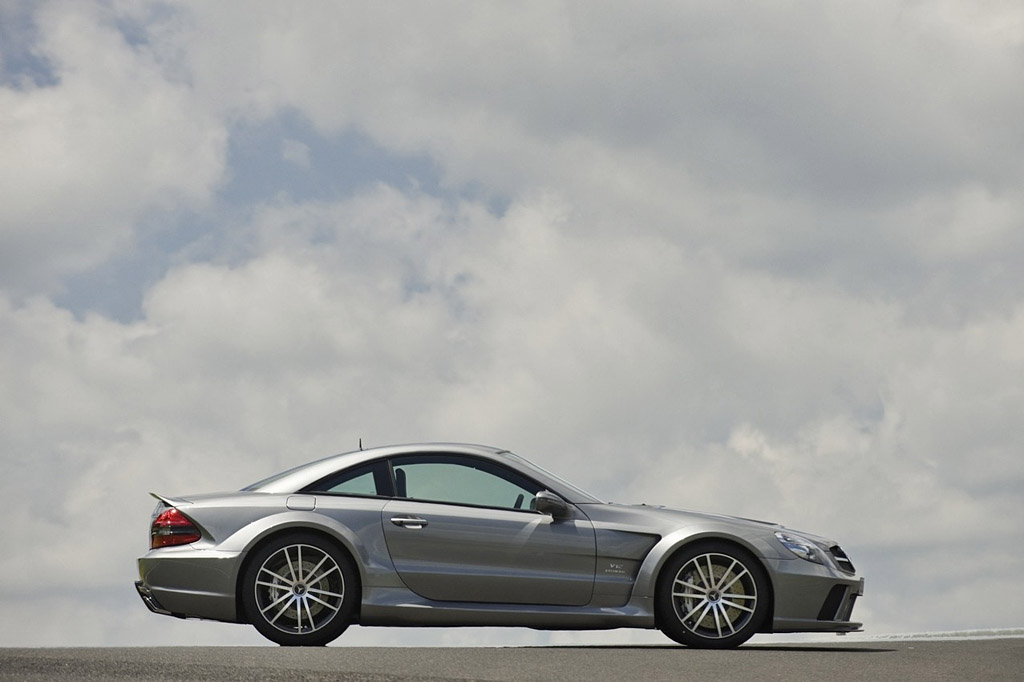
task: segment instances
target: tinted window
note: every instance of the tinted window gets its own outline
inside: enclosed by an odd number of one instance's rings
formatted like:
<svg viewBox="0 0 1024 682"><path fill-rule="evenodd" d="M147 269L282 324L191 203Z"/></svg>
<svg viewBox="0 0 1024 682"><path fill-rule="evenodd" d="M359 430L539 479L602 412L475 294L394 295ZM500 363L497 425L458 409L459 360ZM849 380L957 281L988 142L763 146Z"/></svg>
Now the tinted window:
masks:
<svg viewBox="0 0 1024 682"><path fill-rule="evenodd" d="M378 495L377 490L372 470L336 483L332 486L325 491L327 492L342 494Z"/></svg>
<svg viewBox="0 0 1024 682"><path fill-rule="evenodd" d="M470 457L425 455L420 457L396 458L393 462L397 496L412 499L511 509L532 509L534 505L534 496L541 488L538 484L496 464Z"/></svg>
<svg viewBox="0 0 1024 682"><path fill-rule="evenodd" d="M317 492L344 495L391 496L391 484L386 462L380 461L365 464L334 474L306 488L304 492Z"/></svg>

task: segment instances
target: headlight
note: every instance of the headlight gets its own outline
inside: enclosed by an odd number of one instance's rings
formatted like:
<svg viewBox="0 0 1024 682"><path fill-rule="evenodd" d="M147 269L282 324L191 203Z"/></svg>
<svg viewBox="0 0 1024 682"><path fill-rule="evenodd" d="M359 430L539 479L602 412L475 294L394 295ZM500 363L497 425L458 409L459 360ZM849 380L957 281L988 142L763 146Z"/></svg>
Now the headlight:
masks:
<svg viewBox="0 0 1024 682"><path fill-rule="evenodd" d="M816 563L825 564L820 551L814 543L803 537L793 533L781 531L774 533L783 546L802 559Z"/></svg>

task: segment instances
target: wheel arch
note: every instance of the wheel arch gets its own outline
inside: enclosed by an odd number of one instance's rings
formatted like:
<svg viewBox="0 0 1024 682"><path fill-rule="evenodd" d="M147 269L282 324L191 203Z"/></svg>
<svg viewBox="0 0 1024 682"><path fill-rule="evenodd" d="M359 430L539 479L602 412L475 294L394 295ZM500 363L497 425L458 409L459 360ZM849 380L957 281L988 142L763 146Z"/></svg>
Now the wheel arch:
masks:
<svg viewBox="0 0 1024 682"><path fill-rule="evenodd" d="M753 545L743 541L735 536L710 534L710 533L693 537L688 540L677 545L662 558L654 578L654 584L651 596L657 601L662 572L665 567L674 558L680 554L692 548L707 544L729 545L748 553L759 565L764 575L768 590L767 599L767 608L762 622L758 626L758 632L765 633L771 633L774 613L775 599L775 586L773 582L772 575L762 557Z"/></svg>
<svg viewBox="0 0 1024 682"><path fill-rule="evenodd" d="M758 542L718 529L707 529L695 532L690 529L683 529L665 536L650 551L639 569L633 590L633 598L640 597L655 600L660 576L665 565L678 554L696 545L707 543L726 543L743 550L752 555L764 572L768 587L768 609L765 621L761 626L763 632L770 631L774 613L776 588L773 575L765 561L766 552L770 557L773 553L771 547L766 545L762 547Z"/></svg>
<svg viewBox="0 0 1024 682"><path fill-rule="evenodd" d="M298 519L272 525L256 535L248 542L241 560L238 564L235 579L235 605L239 623L249 623L243 604L243 584L248 567L253 557L262 547L281 538L301 533L316 535L323 539L345 554L355 568L359 580L360 596L366 580L364 562L359 559L358 545L354 540L354 533L343 528L336 529L321 523L319 518L300 520ZM357 623L363 602L361 596L356 603L354 618Z"/></svg>

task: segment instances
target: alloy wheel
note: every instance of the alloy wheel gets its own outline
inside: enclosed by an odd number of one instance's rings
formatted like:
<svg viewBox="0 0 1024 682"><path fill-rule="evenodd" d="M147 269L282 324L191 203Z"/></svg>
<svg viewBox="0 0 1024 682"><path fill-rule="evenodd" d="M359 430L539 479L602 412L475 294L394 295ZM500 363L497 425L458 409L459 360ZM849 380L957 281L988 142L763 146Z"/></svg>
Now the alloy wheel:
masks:
<svg viewBox="0 0 1024 682"><path fill-rule="evenodd" d="M340 566L330 554L318 547L306 544L290 544L279 549L264 560L257 571L253 587L256 607L265 622L281 632L293 635L307 635L327 626L340 613L345 595L345 579Z"/></svg>
<svg viewBox="0 0 1024 682"><path fill-rule="evenodd" d="M755 613L758 599L757 585L751 572L738 558L718 553L704 553L692 558L684 564L675 577L672 587L672 601L676 616L688 631L699 637L709 639L723 639L735 635L746 626Z"/></svg>

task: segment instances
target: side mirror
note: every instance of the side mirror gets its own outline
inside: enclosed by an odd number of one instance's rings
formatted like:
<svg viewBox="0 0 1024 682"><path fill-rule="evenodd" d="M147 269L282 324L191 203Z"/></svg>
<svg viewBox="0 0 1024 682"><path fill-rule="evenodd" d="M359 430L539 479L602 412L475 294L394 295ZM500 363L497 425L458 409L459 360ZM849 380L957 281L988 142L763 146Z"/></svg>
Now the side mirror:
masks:
<svg viewBox="0 0 1024 682"><path fill-rule="evenodd" d="M542 490L535 495L535 509L540 513L552 516L555 519L562 519L569 518L571 514L569 505L557 495L547 490Z"/></svg>

